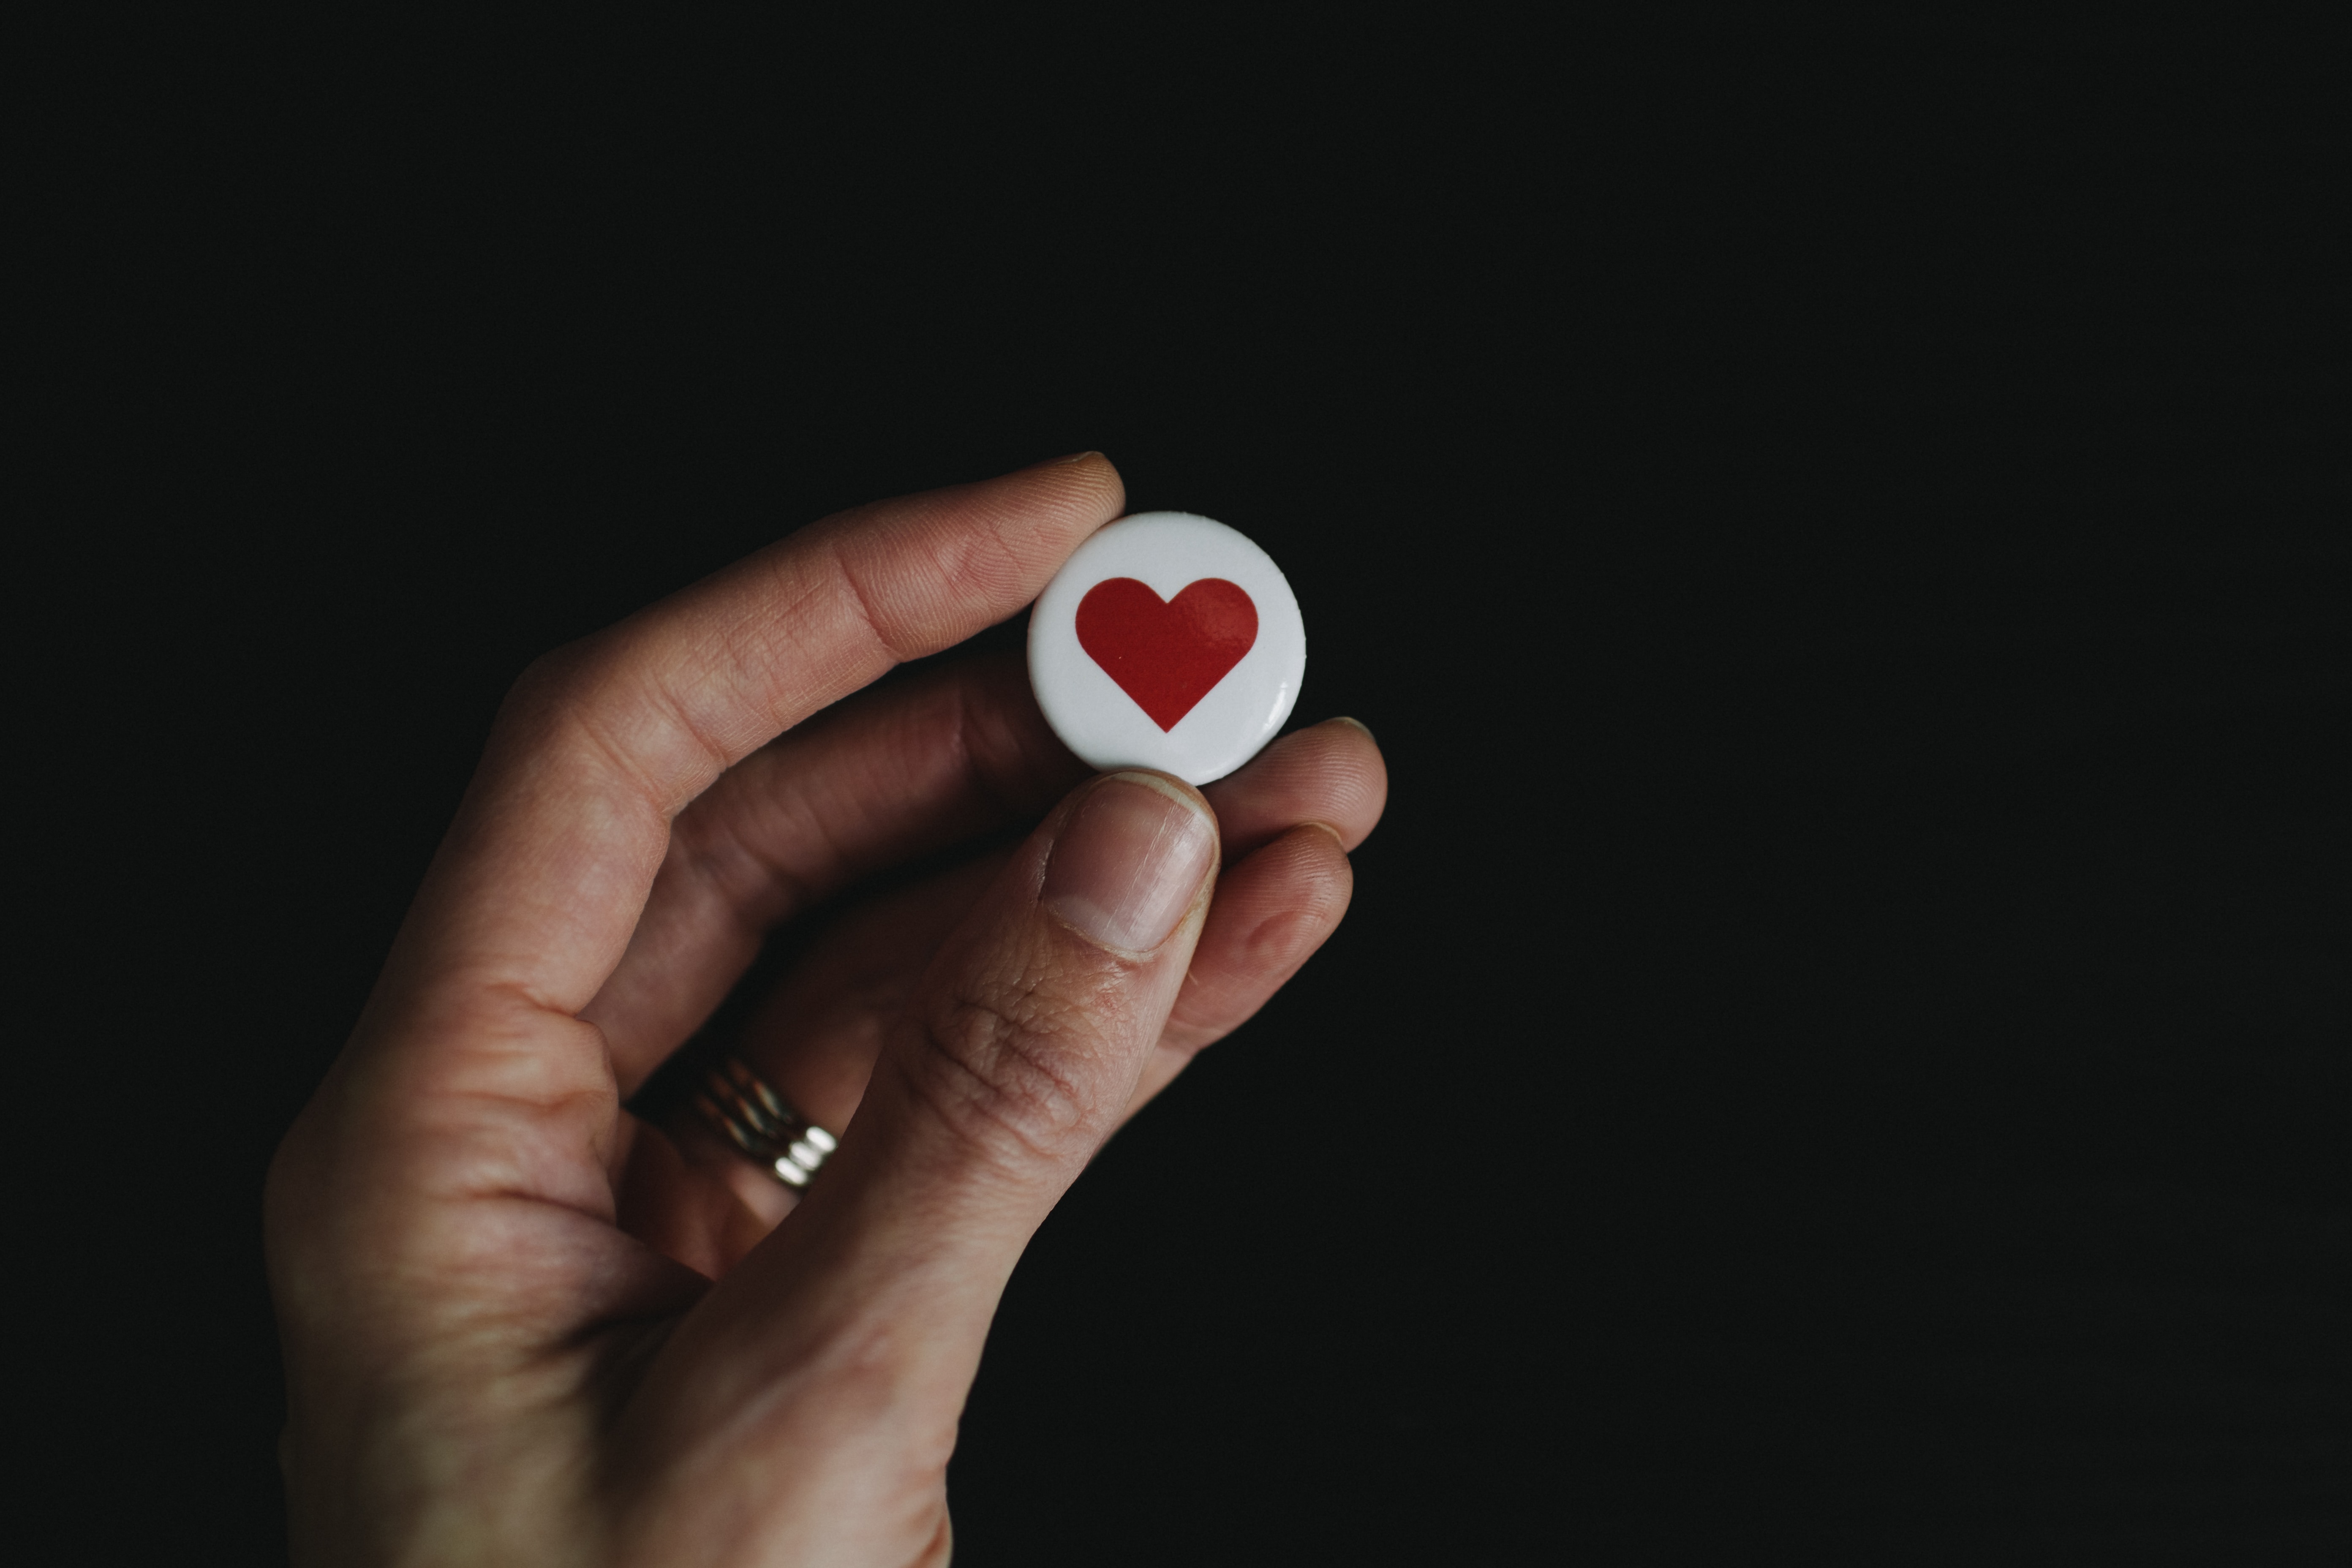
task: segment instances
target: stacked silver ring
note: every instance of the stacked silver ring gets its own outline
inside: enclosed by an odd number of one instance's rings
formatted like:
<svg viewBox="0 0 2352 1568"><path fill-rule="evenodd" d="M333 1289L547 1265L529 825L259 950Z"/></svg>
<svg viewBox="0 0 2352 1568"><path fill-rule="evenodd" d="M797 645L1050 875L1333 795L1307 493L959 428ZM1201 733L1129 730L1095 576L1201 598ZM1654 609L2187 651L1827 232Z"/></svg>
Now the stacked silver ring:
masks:
<svg viewBox="0 0 2352 1568"><path fill-rule="evenodd" d="M805 1190L827 1156L838 1146L834 1136L801 1114L739 1059L728 1055L708 1070L694 1103L703 1118L746 1155L795 1191Z"/></svg>

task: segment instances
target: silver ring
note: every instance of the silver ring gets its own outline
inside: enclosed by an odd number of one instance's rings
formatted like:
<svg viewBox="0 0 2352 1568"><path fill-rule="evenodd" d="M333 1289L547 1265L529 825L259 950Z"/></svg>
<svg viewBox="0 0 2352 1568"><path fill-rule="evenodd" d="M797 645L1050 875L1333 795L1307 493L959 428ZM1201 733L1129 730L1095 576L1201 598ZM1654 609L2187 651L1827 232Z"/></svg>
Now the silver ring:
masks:
<svg viewBox="0 0 2352 1568"><path fill-rule="evenodd" d="M802 1115L737 1058L727 1055L709 1069L694 1102L698 1113L744 1154L793 1191L804 1191L826 1158L838 1146L834 1136Z"/></svg>

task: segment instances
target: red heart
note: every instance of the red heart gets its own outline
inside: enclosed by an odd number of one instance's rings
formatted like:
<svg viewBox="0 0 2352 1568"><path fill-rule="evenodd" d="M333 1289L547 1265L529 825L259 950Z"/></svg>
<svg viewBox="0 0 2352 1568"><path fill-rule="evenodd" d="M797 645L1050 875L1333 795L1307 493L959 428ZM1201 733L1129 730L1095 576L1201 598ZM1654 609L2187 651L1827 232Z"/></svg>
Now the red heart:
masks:
<svg viewBox="0 0 2352 1568"><path fill-rule="evenodd" d="M1076 632L1081 647L1164 731L1171 730L1249 651L1256 638L1258 619L1255 605L1244 590L1225 579L1205 578L1188 584L1171 601L1163 601L1142 581L1122 577L1104 580L1087 592L1076 612Z"/></svg>

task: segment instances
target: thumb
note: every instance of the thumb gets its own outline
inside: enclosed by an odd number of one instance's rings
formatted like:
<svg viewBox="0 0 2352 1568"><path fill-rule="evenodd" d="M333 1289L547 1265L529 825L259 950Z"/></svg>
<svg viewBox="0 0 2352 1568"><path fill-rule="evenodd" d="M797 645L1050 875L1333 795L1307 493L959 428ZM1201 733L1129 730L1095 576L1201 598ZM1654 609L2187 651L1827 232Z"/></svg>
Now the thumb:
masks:
<svg viewBox="0 0 2352 1568"><path fill-rule="evenodd" d="M790 1427L785 1407L854 1420L854 1409L953 1426L1006 1278L1032 1234L1119 1121L1182 984L1208 905L1220 853L1216 819L1199 792L1163 775L1125 771L1091 779L1061 804L1013 857L936 957L880 1056L858 1111L806 1199L684 1321L663 1354L682 1383L702 1388L688 1423L725 1422L722 1407L757 1403ZM832 1368L845 1373L863 1395L772 1399L782 1385L814 1394ZM816 1434L771 1436L803 1452Z"/></svg>
<svg viewBox="0 0 2352 1568"><path fill-rule="evenodd" d="M1220 844L1214 814L1197 792L1162 774L1128 771L1089 780L1065 801L1024 847L933 961L877 1068L841 1155L856 1162L837 1197L859 1204L861 1234L920 1226L934 1248L950 1220L957 1235L1017 1249L1115 1128L1177 996L1209 903Z"/></svg>

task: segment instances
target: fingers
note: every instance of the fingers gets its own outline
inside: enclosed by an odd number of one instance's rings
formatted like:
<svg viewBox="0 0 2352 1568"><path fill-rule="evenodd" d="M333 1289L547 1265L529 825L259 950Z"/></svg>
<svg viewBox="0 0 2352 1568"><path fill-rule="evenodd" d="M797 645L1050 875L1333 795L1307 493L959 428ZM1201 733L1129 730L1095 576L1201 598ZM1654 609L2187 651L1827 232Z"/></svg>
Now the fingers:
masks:
<svg viewBox="0 0 2352 1568"><path fill-rule="evenodd" d="M916 983L945 940L971 910L1011 855L1007 850L992 853L859 906L834 925L761 1004L733 1049L798 1110L824 1129L844 1130L856 1115L888 1026L905 1012ZM625 1190L641 1195L634 1215L625 1194L622 1223L631 1233L711 1279L722 1277L793 1207L796 1196L705 1124L690 1107L680 1106L648 1143L660 1143L663 1159L681 1159L688 1169L648 1171L633 1152Z"/></svg>
<svg viewBox="0 0 2352 1568"><path fill-rule="evenodd" d="M1123 773L1088 781L1009 858L946 941L888 1035L858 1111L809 1197L678 1329L647 1385L663 1403L643 1417L655 1425L733 1423L750 1443L808 1457L860 1446L833 1429L842 1420L910 1422L935 1441L949 1437L1004 1279L1034 1229L1118 1121L1174 1002L1205 915L1218 854L1215 824L1198 794L1160 775ZM812 1386L813 1378L854 1384L856 1394ZM807 1398L772 1398L785 1384L808 1391Z"/></svg>
<svg viewBox="0 0 2352 1568"><path fill-rule="evenodd" d="M1223 840L1231 845L1234 825L1260 840L1276 822L1278 836L1234 865L1230 848L1186 982L1129 1109L1130 1113L1204 1047L1244 1023L1333 931L1346 909L1353 880L1341 843L1362 840L1377 818L1385 792L1384 766L1368 731L1352 721L1332 721L1280 739L1249 766L1202 792L1215 797ZM862 904L835 922L761 1004L732 1048L817 1124L839 1131L856 1113L887 1027L905 1009L918 977L1003 863L1009 851L993 853ZM669 1212L690 1216L692 1236L640 1222L632 1231L712 1278L721 1276L793 1205L792 1194L686 1112L668 1129L698 1177L690 1195L665 1189Z"/></svg>
<svg viewBox="0 0 2352 1568"><path fill-rule="evenodd" d="M447 981L470 991L506 990L548 1010L574 1015L591 1000L620 959L665 853L671 818L732 763L901 660L937 651L1013 614L1038 592L1077 542L1117 514L1123 496L1117 472L1097 456L1036 468L996 480L878 504L826 520L534 667L503 709L481 767L398 942L385 980L394 993Z"/></svg>
<svg viewBox="0 0 2352 1568"><path fill-rule="evenodd" d="M1385 805L1388 781L1384 759L1368 727L1352 718L1336 718L1281 739L1234 773L1202 790L1218 815L1228 863L1305 822L1320 822L1333 828L1343 849L1352 851L1370 834Z"/></svg>
<svg viewBox="0 0 2352 1568"><path fill-rule="evenodd" d="M1033 823L1087 772L1047 728L1031 695L1018 650L926 670L919 678L860 694L809 721L733 767L676 819L666 856L623 959L582 1016L603 1029L625 1097L704 1021L750 965L769 929L869 873L993 831Z"/></svg>
<svg viewBox="0 0 2352 1568"><path fill-rule="evenodd" d="M1369 837L1385 806L1386 764L1368 727L1342 717L1291 735L1205 792L1218 811L1229 858L1247 855L1224 871L1183 990L1129 1108L1129 1115L1166 1086L1201 1051L1250 1019L1335 931L1352 897L1353 873L1347 853Z"/></svg>
<svg viewBox="0 0 2352 1568"><path fill-rule="evenodd" d="M934 651L1017 612L1087 535L1118 512L1122 492L1116 471L1097 456L848 512L810 528L532 668L503 707L477 774L410 911L352 1039L289 1143L334 1149L362 1187L403 1215L423 1199L497 1196L551 1203L609 1220L619 1129L617 1088L603 1031L577 1016L619 962L667 849L671 818L734 762L902 659Z"/></svg>
<svg viewBox="0 0 2352 1568"><path fill-rule="evenodd" d="M940 950L996 879L1012 851L991 853L861 906L833 927L805 962L793 967L754 1014L738 1050L809 1118L829 1129L845 1129L856 1113L888 1026L907 1011L916 986Z"/></svg>
<svg viewBox="0 0 2352 1568"><path fill-rule="evenodd" d="M1347 904L1353 880L1341 846L1360 843L1375 824L1385 799L1385 765L1367 729L1351 720L1333 720L1279 739L1249 765L1202 791L1216 808L1225 865L1216 882L1207 924L1162 1047L1179 1061L1245 1022L1335 928ZM808 1116L827 1128L843 1129L855 1112L884 1035L948 932L962 919L1003 857L988 857L861 906L838 922L759 1006L734 1048ZM709 1150L719 1164L751 1169L713 1140ZM1260 847L1244 857L1234 847L1237 838ZM1302 824L1320 825L1300 838Z"/></svg>
<svg viewBox="0 0 2352 1568"><path fill-rule="evenodd" d="M1295 827L1221 876L1209 918L1184 986L1127 1108L1131 1115L1178 1075L1200 1050L1223 1038L1253 1016L1330 936L1346 912L1353 889L1353 872L1338 833L1320 822Z"/></svg>

